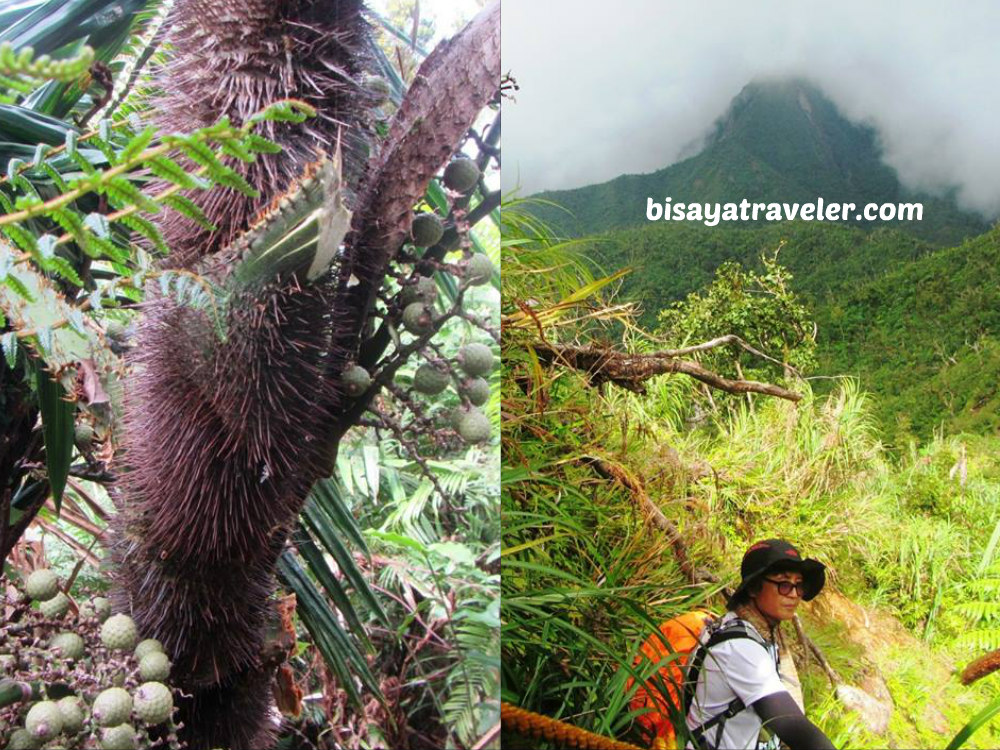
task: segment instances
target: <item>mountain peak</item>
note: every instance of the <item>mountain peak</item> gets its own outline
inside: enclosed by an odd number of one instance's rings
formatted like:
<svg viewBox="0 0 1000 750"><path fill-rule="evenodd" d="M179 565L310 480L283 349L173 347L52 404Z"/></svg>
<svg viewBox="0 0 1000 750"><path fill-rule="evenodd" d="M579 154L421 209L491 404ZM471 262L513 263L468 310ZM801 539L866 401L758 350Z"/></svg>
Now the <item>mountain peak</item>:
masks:
<svg viewBox="0 0 1000 750"><path fill-rule="evenodd" d="M786 79L759 79L747 84L731 102L725 114L716 121L713 134L706 141L706 147L725 139L744 128L753 126L753 117L760 108L773 111L779 110L796 118L803 117L813 123L815 110L824 110L829 103L822 91L808 80L800 78Z"/></svg>
<svg viewBox="0 0 1000 750"><path fill-rule="evenodd" d="M575 236L646 223L645 209L648 196L662 202L668 196L676 203L739 203L742 199L767 203L815 202L820 196L827 202L878 203L922 200L925 205L925 220L902 227L931 242L951 244L986 230L987 224L978 217L960 212L952 201L912 194L902 188L895 171L884 163L876 131L869 126L849 121L816 85L804 78L754 80L746 85L732 101L725 114L715 122L702 150L692 157L650 174L621 176L605 183L572 190L543 193L539 196L565 207L576 217L570 221L564 212L538 211L558 229ZM866 227L874 223L857 222Z"/></svg>

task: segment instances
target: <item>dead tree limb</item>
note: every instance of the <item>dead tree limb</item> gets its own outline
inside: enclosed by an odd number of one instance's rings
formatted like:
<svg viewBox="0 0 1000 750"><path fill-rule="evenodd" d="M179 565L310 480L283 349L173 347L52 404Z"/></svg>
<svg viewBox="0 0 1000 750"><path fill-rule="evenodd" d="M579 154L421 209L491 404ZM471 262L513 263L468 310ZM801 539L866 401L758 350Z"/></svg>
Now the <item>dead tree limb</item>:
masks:
<svg viewBox="0 0 1000 750"><path fill-rule="evenodd" d="M587 347L536 343L533 347L540 361L548 365L556 363L585 373L592 386L598 386L606 382L639 393L645 393L644 381L661 374L683 373L713 388L734 394L758 393L797 402L802 399L802 395L776 385L743 379L737 380L729 379L706 369L696 362L676 358L670 351L647 354L630 354L594 346ZM717 346L724 343L721 338L708 343Z"/></svg>
<svg viewBox="0 0 1000 750"><path fill-rule="evenodd" d="M626 488L633 497L648 520L655 526L664 532L674 551L675 557L682 571L692 584L704 579L694 568L689 558L686 545L676 525L670 521L649 497L641 480L633 475L621 465L594 456L585 456L580 461L591 467L601 476L616 482Z"/></svg>
<svg viewBox="0 0 1000 750"><path fill-rule="evenodd" d="M796 614L793 619L796 631L801 643L806 647L807 651L812 654L823 669L834 686L838 685L841 681L838 675L833 669L817 645L805 634L799 617Z"/></svg>

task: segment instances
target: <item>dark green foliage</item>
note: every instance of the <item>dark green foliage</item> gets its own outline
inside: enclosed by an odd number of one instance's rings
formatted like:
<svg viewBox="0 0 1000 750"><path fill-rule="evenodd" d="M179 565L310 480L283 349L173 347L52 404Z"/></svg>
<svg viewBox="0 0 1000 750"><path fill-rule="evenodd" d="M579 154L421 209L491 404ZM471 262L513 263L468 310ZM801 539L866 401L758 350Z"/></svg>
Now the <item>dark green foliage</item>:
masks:
<svg viewBox="0 0 1000 750"><path fill-rule="evenodd" d="M49 487L58 512L69 471L74 442L74 424L75 408L73 403L66 398L67 394L60 383L36 363L34 365L39 407L42 419Z"/></svg>
<svg viewBox="0 0 1000 750"><path fill-rule="evenodd" d="M1000 232L996 229L956 247L934 253L816 306L821 371L830 374L854 374L860 378L862 388L881 394L875 410L894 444L900 445L910 434L926 438L943 422L953 431L994 432L1000 422L996 409L1000 372Z"/></svg>
<svg viewBox="0 0 1000 750"><path fill-rule="evenodd" d="M780 223L754 229L724 229L687 224L655 224L641 228L609 232L587 241L591 248L589 255L605 269L632 268L623 283L623 294L642 303L640 322L650 327L655 324L659 310L710 283L718 267L727 261L734 261L749 269L763 271L760 256L773 253L784 240L777 260L794 276L794 291L810 301L820 300L883 274L934 249L931 245L897 229L883 228L868 232L848 225L798 222Z"/></svg>

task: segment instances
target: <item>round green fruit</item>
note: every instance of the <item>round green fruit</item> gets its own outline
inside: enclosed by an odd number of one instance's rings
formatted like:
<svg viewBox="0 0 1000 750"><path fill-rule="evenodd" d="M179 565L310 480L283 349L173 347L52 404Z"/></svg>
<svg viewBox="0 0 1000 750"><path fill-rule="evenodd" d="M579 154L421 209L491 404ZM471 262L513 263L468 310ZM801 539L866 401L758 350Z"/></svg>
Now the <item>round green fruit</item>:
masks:
<svg viewBox="0 0 1000 750"><path fill-rule="evenodd" d="M166 654L161 652L150 652L143 656L139 664L139 672L143 680L150 681L163 681L167 679L169 675L171 666L170 662Z"/></svg>
<svg viewBox="0 0 1000 750"><path fill-rule="evenodd" d="M111 614L111 608L110 601L104 597L96 597L92 600L92 604L99 619L106 620Z"/></svg>
<svg viewBox="0 0 1000 750"><path fill-rule="evenodd" d="M74 442L77 448L81 450L89 450L93 441L95 432L93 426L88 423L80 423L75 426L74 438Z"/></svg>
<svg viewBox="0 0 1000 750"><path fill-rule="evenodd" d="M164 649L162 643L155 639L145 639L138 644L134 651L134 655L137 661L141 661L144 657L150 653L164 653Z"/></svg>
<svg viewBox="0 0 1000 750"><path fill-rule="evenodd" d="M353 365L344 371L341 378L346 393L352 397L356 397L362 394L371 385L372 379L368 371L364 368L357 365Z"/></svg>
<svg viewBox="0 0 1000 750"><path fill-rule="evenodd" d="M138 637L137 629L134 621L126 615L122 614L110 616L103 624L101 630L101 639L104 646L111 650L132 651L135 647Z"/></svg>
<svg viewBox="0 0 1000 750"><path fill-rule="evenodd" d="M132 710L133 699L126 690L120 687L112 687L101 692L94 701L92 709L92 715L100 727L113 727L122 724L128 720Z"/></svg>
<svg viewBox="0 0 1000 750"><path fill-rule="evenodd" d="M32 706L25 719L25 728L32 737L42 742L47 742L61 733L63 722L61 713L57 704L53 701L41 701Z"/></svg>
<svg viewBox="0 0 1000 750"><path fill-rule="evenodd" d="M444 232L443 224L437 215L430 213L422 213L414 218L411 227L411 237L414 245L421 247L430 247L437 244L443 236Z"/></svg>
<svg viewBox="0 0 1000 750"><path fill-rule="evenodd" d="M136 691L134 701L134 709L137 716L148 726L153 726L161 724L169 720L173 710L173 701L170 689L160 682L145 682Z"/></svg>
<svg viewBox="0 0 1000 750"><path fill-rule="evenodd" d="M50 599L41 602L39 608L45 617L49 619L62 619L70 609L70 600L64 593L58 592L55 596Z"/></svg>
<svg viewBox="0 0 1000 750"><path fill-rule="evenodd" d="M64 658L75 661L83 658L85 651L85 646L83 638L75 632L61 632L52 638L49 645L50 651L57 651Z"/></svg>
<svg viewBox="0 0 1000 750"><path fill-rule="evenodd" d="M40 569L31 573L26 580L25 588L26 592L31 599L39 601L46 601L56 596L59 592L59 587L58 578L54 572L48 569Z"/></svg>
<svg viewBox="0 0 1000 750"><path fill-rule="evenodd" d="M486 345L478 343L471 343L460 348L457 355L459 365L468 375L475 377L487 375L491 372L494 366L494 357L491 349Z"/></svg>
<svg viewBox="0 0 1000 750"><path fill-rule="evenodd" d="M103 730L100 741L100 747L104 750L134 750L136 731L132 725L128 724L122 724Z"/></svg>
<svg viewBox="0 0 1000 750"><path fill-rule="evenodd" d="M491 432L491 424L489 418L478 409L474 407L468 410L460 410L456 422L456 431L465 442L471 444L481 443L489 439Z"/></svg>
<svg viewBox="0 0 1000 750"><path fill-rule="evenodd" d="M10 735L7 746L8 750L38 750L41 746L41 741L34 737L27 729L22 728L16 730Z"/></svg>
<svg viewBox="0 0 1000 750"><path fill-rule="evenodd" d="M428 395L435 395L440 393L448 386L451 381L449 373L438 364L432 363L424 363L418 367L414 374L413 383L414 389L421 393Z"/></svg>
<svg viewBox="0 0 1000 750"><path fill-rule="evenodd" d="M415 302L406 306L403 311L402 322L406 330L416 335L420 335L433 330L433 317L430 309L423 302Z"/></svg>
<svg viewBox="0 0 1000 750"><path fill-rule="evenodd" d="M406 285L401 294L401 300L404 306L417 302L423 302L429 305L433 304L437 300L438 291L437 282L431 277L422 276L417 279L415 283Z"/></svg>
<svg viewBox="0 0 1000 750"><path fill-rule="evenodd" d="M495 268L489 257L482 253L474 253L465 266L465 277L469 284L475 286L485 285L491 282Z"/></svg>
<svg viewBox="0 0 1000 750"><path fill-rule="evenodd" d="M480 177L480 170L473 160L463 157L454 160L448 164L444 171L443 180L447 187L459 193L466 193L476 186Z"/></svg>
<svg viewBox="0 0 1000 750"><path fill-rule="evenodd" d="M483 378L477 377L464 380L461 384L459 391L466 398L475 406L481 406L488 402L491 393L490 384Z"/></svg>
<svg viewBox="0 0 1000 750"><path fill-rule="evenodd" d="M63 731L67 734L75 734L82 731L86 716L86 707L83 701L79 698L75 696L69 696L56 701L63 720Z"/></svg>

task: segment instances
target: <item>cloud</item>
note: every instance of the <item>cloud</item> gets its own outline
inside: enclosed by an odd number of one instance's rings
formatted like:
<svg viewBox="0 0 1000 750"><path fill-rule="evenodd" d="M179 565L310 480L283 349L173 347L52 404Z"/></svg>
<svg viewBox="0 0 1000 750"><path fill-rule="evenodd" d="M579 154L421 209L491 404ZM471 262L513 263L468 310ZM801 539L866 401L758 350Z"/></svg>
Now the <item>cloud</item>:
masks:
<svg viewBox="0 0 1000 750"><path fill-rule="evenodd" d="M599 183L621 174L652 172L689 155L736 94L755 77L806 76L822 88L848 118L870 124L878 130L886 159L907 186L934 191L957 187L960 204L989 216L1000 215L1000 99L995 94L1000 62L996 31L1000 26L1000 2L878 4L853 1L820 5L787 1L680 3L669 0L631 0L614 6L589 0L505 0L502 21L503 70L512 72L521 87L515 103L504 103L504 191L520 187L521 194Z"/></svg>

